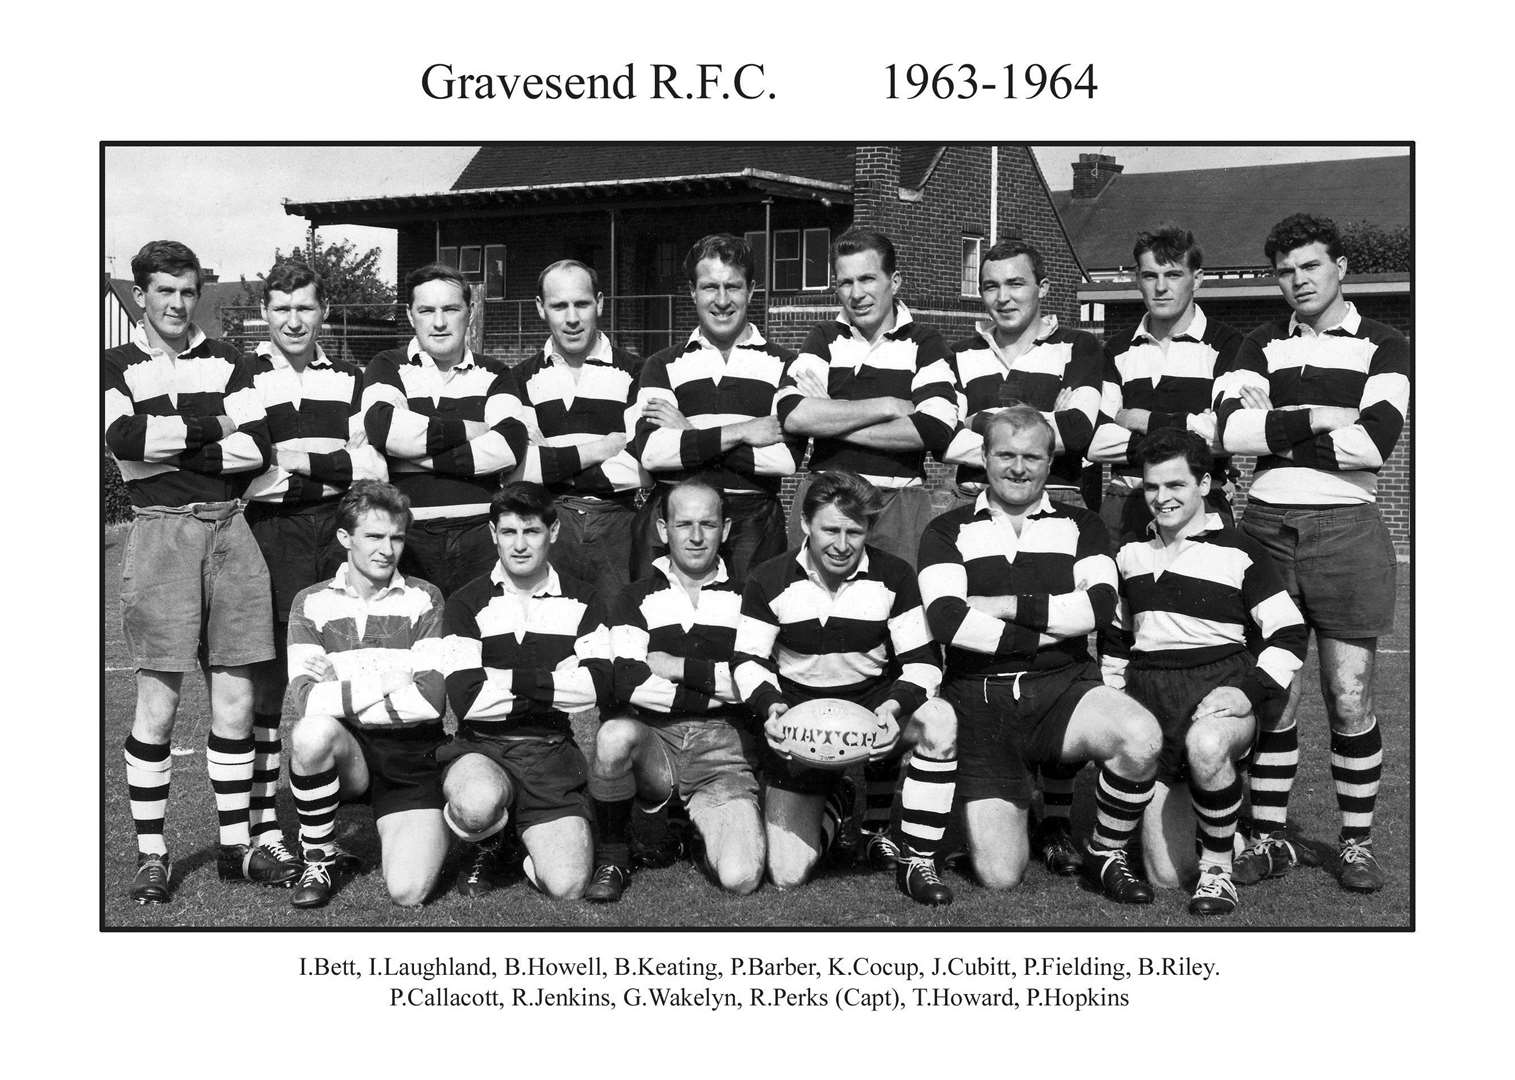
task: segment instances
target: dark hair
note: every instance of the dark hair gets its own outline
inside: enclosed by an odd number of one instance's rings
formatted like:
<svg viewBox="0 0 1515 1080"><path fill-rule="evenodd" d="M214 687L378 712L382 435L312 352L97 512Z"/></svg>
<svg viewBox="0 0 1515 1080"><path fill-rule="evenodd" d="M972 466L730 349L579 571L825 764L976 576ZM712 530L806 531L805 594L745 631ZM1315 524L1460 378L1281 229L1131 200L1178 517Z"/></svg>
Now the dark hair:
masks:
<svg viewBox="0 0 1515 1080"><path fill-rule="evenodd" d="M197 292L203 287L203 270L195 253L185 245L176 241L163 240L146 243L130 261L134 283L138 288L146 289L154 273L165 273L176 277L191 271L195 274Z"/></svg>
<svg viewBox="0 0 1515 1080"><path fill-rule="evenodd" d="M697 285L696 271L699 263L708 259L716 260L730 266L738 267L743 272L745 284L750 287L756 281L756 261L750 246L743 238L730 234L710 234L697 241L690 249L684 260L684 269L690 286Z"/></svg>
<svg viewBox="0 0 1515 1080"><path fill-rule="evenodd" d="M438 263L430 263L412 271L405 279L406 302L408 307L414 303L414 293L419 286L430 281L440 280L454 284L460 288L465 303L471 303L471 286L463 277L459 270L449 265Z"/></svg>
<svg viewBox="0 0 1515 1080"><path fill-rule="evenodd" d="M1028 256L1037 284L1046 279L1044 260L1039 250L1020 237L1008 237L993 244L983 256L980 265L980 278L981 282L983 268L988 262L1005 260L1023 255Z"/></svg>
<svg viewBox="0 0 1515 1080"><path fill-rule="evenodd" d="M514 481L505 484L492 498L489 513L491 523L497 525L502 516L511 514L524 518L536 517L549 527L557 521L557 514L553 497L542 485L525 481Z"/></svg>
<svg viewBox="0 0 1515 1080"><path fill-rule="evenodd" d="M265 305L271 300L271 294L275 291L291 294L300 289L309 285L314 285L316 298L319 303L325 304L325 288L323 278L304 263L294 260L283 260L276 264L263 280L263 301Z"/></svg>
<svg viewBox="0 0 1515 1080"><path fill-rule="evenodd" d="M1311 243L1318 242L1324 245L1330 258L1334 260L1344 256L1344 249L1341 237L1336 225L1331 219L1301 213L1290 216L1275 224L1265 242L1264 249L1269 265L1274 266L1277 255L1284 254Z"/></svg>
<svg viewBox="0 0 1515 1080"><path fill-rule="evenodd" d="M670 521L671 505L675 493L686 490L704 490L713 493L716 497L719 515L723 521L726 516L725 497L721 485L706 476L700 475L687 478L674 485L664 493L660 516L665 523Z"/></svg>
<svg viewBox="0 0 1515 1080"><path fill-rule="evenodd" d="M1164 428L1152 433L1140 440L1132 455L1132 462L1143 472L1149 466L1175 459L1182 458L1197 481L1208 475L1213 476L1214 463L1213 454L1207 441L1196 433L1174 428Z"/></svg>
<svg viewBox="0 0 1515 1080"><path fill-rule="evenodd" d="M803 520L809 521L824 506L833 505L846 516L871 528L882 508L882 501L876 487L860 476L849 471L822 472L815 476L806 492L802 507Z"/></svg>
<svg viewBox="0 0 1515 1080"><path fill-rule="evenodd" d="M1002 409L990 418L983 431L983 448L986 455L992 441L992 433L999 427L1009 428L1013 433L1031 429L1041 430L1047 437L1048 457L1054 456L1056 444L1056 432L1044 414L1033 406L1021 403Z"/></svg>
<svg viewBox="0 0 1515 1080"><path fill-rule="evenodd" d="M538 275L536 297L542 299L546 279L549 274L560 269L577 269L586 273L590 280L592 293L598 297L601 293L600 281L596 269L576 259L561 259L546 266Z"/></svg>
<svg viewBox="0 0 1515 1080"><path fill-rule="evenodd" d="M876 230L854 227L843 232L832 245L830 259L833 270L839 257L853 255L868 251L874 251L879 254L883 273L891 275L896 271L897 259L894 245L888 236Z"/></svg>
<svg viewBox="0 0 1515 1080"><path fill-rule="evenodd" d="M1150 252L1158 264L1183 265L1191 271L1199 271L1203 265L1203 253L1191 232L1172 224L1163 224L1153 231L1138 233L1133 250L1133 265L1139 264L1142 255Z"/></svg>
<svg viewBox="0 0 1515 1080"><path fill-rule="evenodd" d="M365 512L382 511L408 526L411 520L410 501L406 495L389 483L373 479L360 479L354 481L338 502L336 514L337 527L350 533L356 529L358 521Z"/></svg>

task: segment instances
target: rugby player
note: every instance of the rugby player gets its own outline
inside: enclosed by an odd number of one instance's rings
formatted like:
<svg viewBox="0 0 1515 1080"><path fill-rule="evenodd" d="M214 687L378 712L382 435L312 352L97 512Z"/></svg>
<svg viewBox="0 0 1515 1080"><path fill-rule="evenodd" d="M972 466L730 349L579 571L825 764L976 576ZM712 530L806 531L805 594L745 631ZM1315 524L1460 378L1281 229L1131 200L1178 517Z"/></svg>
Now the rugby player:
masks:
<svg viewBox="0 0 1515 1080"><path fill-rule="evenodd" d="M956 769L955 718L935 697L941 674L939 657L926 625L914 573L906 562L867 543L879 520L879 494L867 481L851 473L819 473L808 487L801 509L805 544L755 569L744 590L734 678L741 695L764 725L763 769L769 876L780 889L804 884L846 814L841 772L808 766L782 754L782 716L790 707L815 698L840 698L860 703L897 725L903 736L873 750L889 775L899 774L905 745L915 745L900 786L898 816L889 823L892 850L898 851L897 885L910 898L928 905L950 904L953 894L939 876L934 860L951 810Z"/></svg>
<svg viewBox="0 0 1515 1080"><path fill-rule="evenodd" d="M340 802L362 800L371 804L380 841L383 876L391 899L400 906L420 906L433 891L451 839L442 819L442 788L436 750L445 740L442 722L446 696L441 667L442 595L433 585L397 572L409 522L408 499L391 485L371 479L358 479L336 506L336 537L347 556L331 580L305 588L295 598L289 618L288 667L291 702L298 717L292 730L291 783L299 816L304 868L291 900L295 908L323 907L356 861L335 844L336 814Z"/></svg>
<svg viewBox="0 0 1515 1080"><path fill-rule="evenodd" d="M247 363L230 347L210 339L192 322L204 278L197 256L181 242L156 240L145 245L132 260L133 294L145 315L128 342L102 354L104 441L120 469L135 513L123 561L121 596L125 643L136 672L135 716L125 746L126 780L137 837L137 866L129 895L140 904L170 900L172 867L163 833L171 775L170 749L184 672L206 668L211 714L206 760L219 820L218 876L286 886L301 870L285 849L255 846L249 832L249 807L255 764L251 666L274 657L268 569L242 514L248 479L268 466L271 455L267 419Z"/></svg>
<svg viewBox="0 0 1515 1080"><path fill-rule="evenodd" d="M973 503L936 517L921 540L920 585L930 629L947 650L942 697L958 716L959 780L970 857L982 885L1003 890L1019 884L1029 858L1027 822L1032 786L1028 767L1046 761L1097 763L1095 835L1084 849L1082 871L1092 886L1120 903L1149 903L1154 897L1150 886L1131 873L1125 849L1152 795L1161 735L1155 718L1132 699L1102 685L1088 656L1086 636L1115 613L1115 569L1108 551L1108 535L1097 515L1078 506L1054 503L1044 490L1055 457L1056 437L1052 424L1033 405L1015 405L999 412L984 425L984 456L988 487Z"/></svg>
<svg viewBox="0 0 1515 1080"><path fill-rule="evenodd" d="M1349 891L1376 892L1387 880L1372 848L1372 826L1382 768L1382 745L1373 692L1377 640L1394 626L1396 552L1376 506L1377 475L1398 441L1408 408L1412 360L1409 343L1398 331L1362 316L1342 293L1347 264L1339 232L1331 220L1298 213L1275 224L1263 247L1292 315L1247 334L1231 369L1217 380L1217 425L1225 451L1259 455L1241 528L1271 554L1320 649L1321 687L1331 731L1331 771L1342 820L1334 866L1339 883ZM1298 766L1297 708L1302 689L1297 679L1282 715L1262 728L1249 780L1252 825L1250 845L1235 864L1235 881L1242 886L1285 873L1294 862L1309 862L1309 849L1286 835L1287 803Z"/></svg>
<svg viewBox="0 0 1515 1080"><path fill-rule="evenodd" d="M437 753L443 767L444 819L457 835L473 846L460 891L474 897L493 890L505 875L498 835L512 820L526 849L525 876L543 893L555 899L578 898L590 876L593 855L586 764L573 736L568 713L608 703L611 683L608 637L600 602L590 587L558 573L549 561L549 550L558 533L556 507L542 486L522 481L507 483L489 504L489 528L497 555L495 567L448 598L444 617L447 697L459 721L457 735Z"/></svg>
<svg viewBox="0 0 1515 1080"><path fill-rule="evenodd" d="M1237 896L1231 876L1234 837L1241 808L1244 780L1236 765L1252 748L1258 715L1281 709L1303 657L1308 637L1302 620L1262 546L1227 523L1208 503L1216 468L1206 437L1168 426L1139 441L1134 453L1152 523L1148 539L1125 542L1116 556L1120 595L1119 634L1103 657L1105 684L1127 692L1156 715L1164 734L1154 797L1143 818L1143 849L1148 881L1167 888L1198 879L1188 910L1194 915L1225 915L1236 910ZM1201 851L1195 858L1196 822Z"/></svg>
<svg viewBox="0 0 1515 1080"><path fill-rule="evenodd" d="M595 875L584 895L592 902L615 902L627 886L631 869L628 832L634 804L651 813L676 798L683 803L702 840L707 873L724 889L742 895L758 888L764 871L765 844L754 771L758 752L748 711L742 706L731 672L742 596L718 554L729 528L718 484L694 478L674 485L663 497L659 533L669 555L656 560L654 576L638 582L620 598L610 629L616 700L631 711L610 716L599 729L590 784L598 829Z"/></svg>

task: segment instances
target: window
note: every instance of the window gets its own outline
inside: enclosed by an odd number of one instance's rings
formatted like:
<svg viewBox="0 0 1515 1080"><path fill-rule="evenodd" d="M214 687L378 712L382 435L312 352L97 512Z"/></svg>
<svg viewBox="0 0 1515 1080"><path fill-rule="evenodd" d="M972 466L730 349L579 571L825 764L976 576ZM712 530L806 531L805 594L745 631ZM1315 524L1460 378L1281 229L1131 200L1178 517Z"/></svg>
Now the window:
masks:
<svg viewBox="0 0 1515 1080"><path fill-rule="evenodd" d="M458 255L459 249L455 246L438 247L436 259L437 263L448 266L454 267L458 267Z"/></svg>
<svg viewBox="0 0 1515 1080"><path fill-rule="evenodd" d="M484 299L497 300L503 299L505 295L505 266L506 250L504 245L486 245L484 249Z"/></svg>
<svg viewBox="0 0 1515 1080"><path fill-rule="evenodd" d="M829 248L831 231L827 228L811 228L806 230L790 229L773 231L773 272L775 291L820 290L830 286ZM766 284L766 233L759 231L744 233L744 238L751 248L757 265L756 286L760 288Z"/></svg>
<svg viewBox="0 0 1515 1080"><path fill-rule="evenodd" d="M754 290L764 287L766 283L766 233L761 231L744 232L744 239L750 247L755 262L755 279L753 283Z"/></svg>
<svg viewBox="0 0 1515 1080"><path fill-rule="evenodd" d="M458 268L465 279L471 283L482 283L483 277L482 247L478 245L460 246Z"/></svg>
<svg viewBox="0 0 1515 1080"><path fill-rule="evenodd" d="M983 237L965 235L962 240L961 295L965 297L976 297L980 296L979 281L979 270L982 255Z"/></svg>
<svg viewBox="0 0 1515 1080"><path fill-rule="evenodd" d="M505 295L505 272L506 246L502 244L476 245L437 246L436 262L456 268L466 281L479 288L477 293L484 299L502 300Z"/></svg>

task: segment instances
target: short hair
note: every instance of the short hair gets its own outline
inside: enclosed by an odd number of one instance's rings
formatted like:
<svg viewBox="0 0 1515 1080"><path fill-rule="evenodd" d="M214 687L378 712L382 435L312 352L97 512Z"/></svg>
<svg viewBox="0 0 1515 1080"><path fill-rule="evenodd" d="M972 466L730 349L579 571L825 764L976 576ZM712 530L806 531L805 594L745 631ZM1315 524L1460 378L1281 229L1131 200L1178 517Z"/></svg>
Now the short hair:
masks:
<svg viewBox="0 0 1515 1080"><path fill-rule="evenodd" d="M546 278L554 271L565 269L577 269L586 273L590 280L592 292L596 297L601 294L600 280L597 271L592 267L581 261L574 259L560 259L546 266L539 274L537 281L537 288L536 295L539 299L543 297Z"/></svg>
<svg viewBox="0 0 1515 1080"><path fill-rule="evenodd" d="M164 273L177 277L191 271L195 274L197 292L202 288L204 274L198 258L190 248L180 242L169 240L160 240L146 243L132 259L131 266L134 284L139 288L146 290L154 273Z"/></svg>
<svg viewBox="0 0 1515 1080"><path fill-rule="evenodd" d="M1020 237L1008 237L990 246L981 259L979 270L981 282L984 266L993 261L1001 261L1024 255L1029 259L1035 279L1039 283L1046 279L1045 262L1038 249Z"/></svg>
<svg viewBox="0 0 1515 1080"><path fill-rule="evenodd" d="M869 481L854 473L843 471L828 471L815 476L806 492L802 505L802 518L808 522L824 506L833 505L846 516L871 528L875 522L882 508L882 500L877 489Z"/></svg>
<svg viewBox="0 0 1515 1080"><path fill-rule="evenodd" d="M675 493L687 490L703 490L713 493L716 497L719 513L722 520L726 518L725 494L719 483L704 475L697 475L680 481L667 490L663 499L660 516L665 523L670 522L671 504Z"/></svg>
<svg viewBox="0 0 1515 1080"><path fill-rule="evenodd" d="M557 513L553 497L542 485L526 481L514 481L505 484L492 498L489 511L491 523L497 525L501 517L510 514L525 518L536 517L549 527L557 521Z"/></svg>
<svg viewBox="0 0 1515 1080"><path fill-rule="evenodd" d="M471 303L472 290L469 282L465 280L457 268L441 263L429 263L414 270L405 278L406 302L408 307L414 303L414 293L419 286L428 282L440 280L454 284L460 289L465 303Z"/></svg>
<svg viewBox="0 0 1515 1080"><path fill-rule="evenodd" d="M275 264L263 281L263 301L266 305L271 299L271 294L275 291L291 294L300 289L310 285L314 286L317 301L324 304L326 299L324 282L320 275L304 263L296 260L283 260Z"/></svg>
<svg viewBox="0 0 1515 1080"><path fill-rule="evenodd" d="M1007 428L1014 433L1033 429L1042 431L1046 437L1049 458L1055 454L1056 434L1054 428L1041 411L1030 405L1018 403L993 414L985 427L983 434L983 447L986 454L993 440L992 436L997 428Z"/></svg>
<svg viewBox="0 0 1515 1080"><path fill-rule="evenodd" d="M356 528L359 520L364 513L381 510L408 526L411 519L410 501L408 496L390 483L373 479L360 479L354 481L338 502L336 514L337 527L351 534Z"/></svg>
<svg viewBox="0 0 1515 1080"><path fill-rule="evenodd" d="M895 246L889 237L880 231L857 227L853 227L842 233L831 246L830 259L833 270L839 257L854 255L867 251L873 251L879 254L884 274L892 274L896 271L897 261Z"/></svg>
<svg viewBox="0 0 1515 1080"><path fill-rule="evenodd" d="M1285 218L1273 226L1265 242L1264 251L1269 265L1274 266L1277 254L1284 254L1311 243L1318 242L1324 245L1330 258L1334 260L1342 257L1345 252L1340 232L1332 219L1299 213Z"/></svg>
<svg viewBox="0 0 1515 1080"><path fill-rule="evenodd" d="M1153 230L1138 234L1133 249L1133 265L1139 264L1142 254L1151 253L1158 264L1181 264L1191 271L1199 271L1203 265L1202 250L1191 232L1172 224L1164 224Z"/></svg>
<svg viewBox="0 0 1515 1080"><path fill-rule="evenodd" d="M750 287L756 282L756 261L750 245L741 237L725 233L707 235L695 243L686 255L684 262L684 269L690 286L697 285L696 271L699 263L710 258L742 270L745 283Z"/></svg>
<svg viewBox="0 0 1515 1080"><path fill-rule="evenodd" d="M1183 459L1197 481L1208 475L1213 476L1214 458L1208 442L1202 436L1186 430L1165 427L1152 433L1139 441L1132 455L1133 464L1142 472L1149 466L1175 459Z"/></svg>

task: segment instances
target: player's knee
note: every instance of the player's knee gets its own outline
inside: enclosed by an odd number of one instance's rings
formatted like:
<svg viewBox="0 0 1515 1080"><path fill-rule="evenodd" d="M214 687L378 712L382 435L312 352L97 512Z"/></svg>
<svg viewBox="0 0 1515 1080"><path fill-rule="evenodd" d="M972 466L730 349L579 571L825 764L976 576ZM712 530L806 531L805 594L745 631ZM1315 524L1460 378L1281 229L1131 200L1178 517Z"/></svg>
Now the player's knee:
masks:
<svg viewBox="0 0 1515 1080"><path fill-rule="evenodd" d="M551 900L570 900L579 898L587 885L590 874L590 869L587 863L581 866L536 865L536 883L539 890Z"/></svg>
<svg viewBox="0 0 1515 1080"><path fill-rule="evenodd" d="M816 862L816 858L792 856L775 856L770 852L767 869L769 878L775 887L781 890L797 888L804 885L808 880Z"/></svg>
<svg viewBox="0 0 1515 1080"><path fill-rule="evenodd" d="M1190 770L1199 780L1210 780L1223 771L1230 762L1230 741L1226 734L1216 726L1202 721L1193 725L1185 736L1185 747Z"/></svg>
<svg viewBox="0 0 1515 1080"><path fill-rule="evenodd" d="M761 883L764 868L762 859L754 852L727 852L718 857L714 864L715 875L722 889L738 895L746 895L755 891Z"/></svg>
<svg viewBox="0 0 1515 1080"><path fill-rule="evenodd" d="M449 797L447 809L448 815L458 828L469 834L485 833L504 818L507 809L503 792L484 790L477 787L471 787L455 793Z"/></svg>
<svg viewBox="0 0 1515 1080"><path fill-rule="evenodd" d="M1330 687L1325 690L1325 702L1332 729L1349 734L1361 732L1371 726L1373 717L1370 699L1364 686L1355 685L1344 687Z"/></svg>
<svg viewBox="0 0 1515 1080"><path fill-rule="evenodd" d="M1144 774L1155 769L1162 745L1162 732L1155 718L1148 712L1133 702L1124 716L1120 731L1119 753L1134 770Z"/></svg>
<svg viewBox="0 0 1515 1080"><path fill-rule="evenodd" d="M614 717L602 723L595 740L596 761L595 770L597 774L617 773L623 769L634 753L638 735L638 728L635 722L623 717Z"/></svg>
<svg viewBox="0 0 1515 1080"><path fill-rule="evenodd" d="M386 885L391 901L397 906L409 908L421 907L429 897L435 884L435 875L430 876L398 873L386 877Z"/></svg>
<svg viewBox="0 0 1515 1080"><path fill-rule="evenodd" d="M341 726L334 717L317 714L309 714L300 718L293 727L290 734L290 748L294 763L302 766L325 761L333 751Z"/></svg>
<svg viewBox="0 0 1515 1080"><path fill-rule="evenodd" d="M933 757L944 758L956 756L957 718L955 712L950 705L940 699L935 699L917 712L916 718L920 720L920 736L918 744L921 750Z"/></svg>
<svg viewBox="0 0 1515 1080"><path fill-rule="evenodd" d="M1023 879L1027 861L1014 859L1002 854L996 855L974 853L972 862L975 872L981 886L987 889L1001 891L1012 889L1018 886Z"/></svg>

